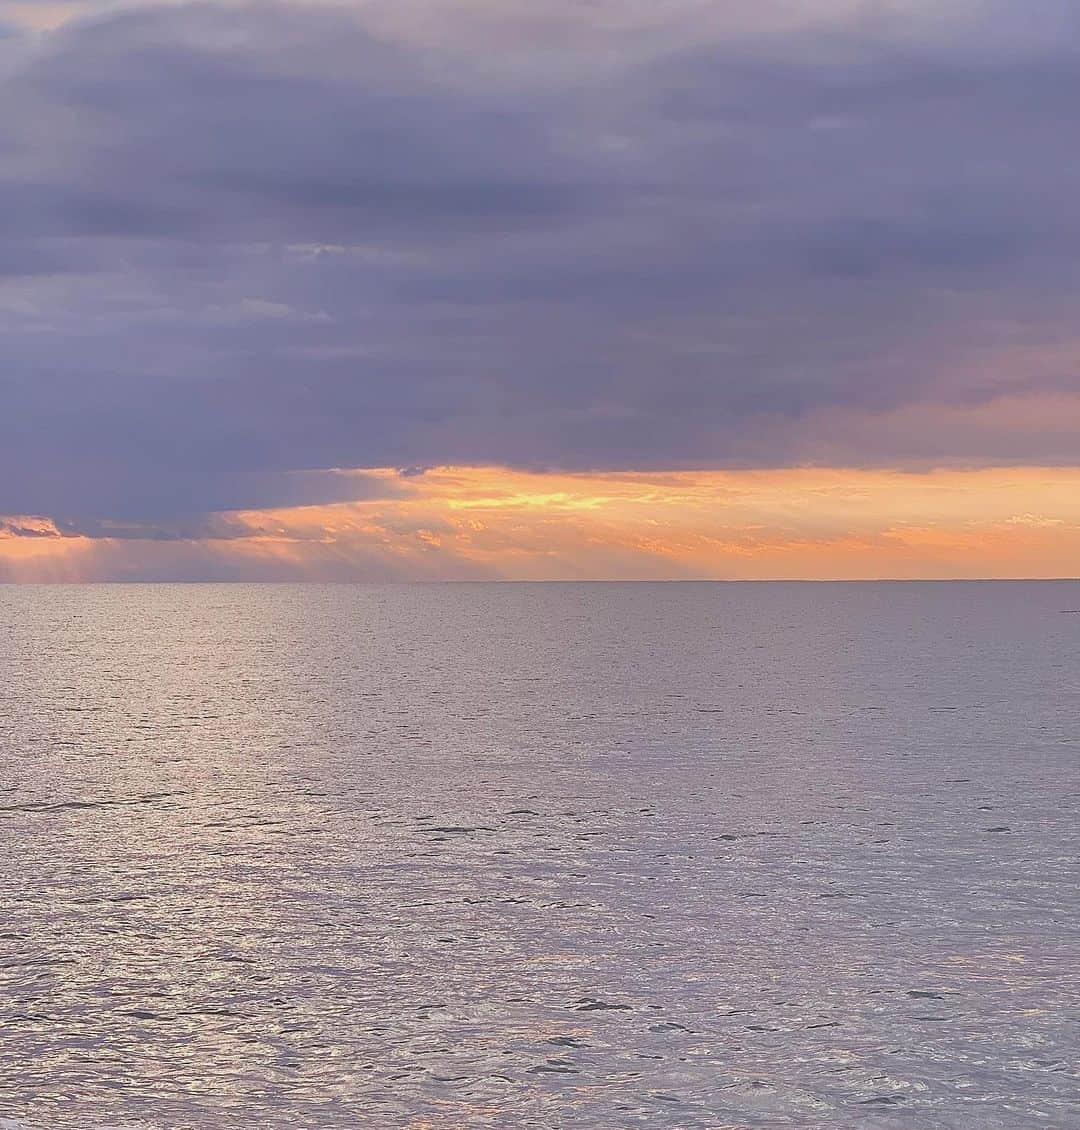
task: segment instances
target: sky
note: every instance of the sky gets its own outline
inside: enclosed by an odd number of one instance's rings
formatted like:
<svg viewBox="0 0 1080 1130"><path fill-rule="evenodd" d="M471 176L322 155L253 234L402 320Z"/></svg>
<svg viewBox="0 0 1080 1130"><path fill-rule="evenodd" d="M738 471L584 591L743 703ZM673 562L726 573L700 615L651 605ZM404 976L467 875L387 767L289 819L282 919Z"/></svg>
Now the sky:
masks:
<svg viewBox="0 0 1080 1130"><path fill-rule="evenodd" d="M1080 6L1069 0L272 0L252 3L0 0L0 552L0 580L378 580L1077 576L1080 568L1080 149L1074 144L1080 92Z"/></svg>

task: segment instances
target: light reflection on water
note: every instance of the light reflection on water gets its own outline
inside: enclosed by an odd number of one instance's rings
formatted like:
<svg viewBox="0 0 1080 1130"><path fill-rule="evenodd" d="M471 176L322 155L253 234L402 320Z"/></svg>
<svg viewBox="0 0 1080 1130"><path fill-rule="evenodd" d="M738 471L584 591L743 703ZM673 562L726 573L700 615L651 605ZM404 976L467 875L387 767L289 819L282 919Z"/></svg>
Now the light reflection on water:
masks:
<svg viewBox="0 0 1080 1130"><path fill-rule="evenodd" d="M0 589L0 1114L40 1128L417 1127L1076 1127L1076 852L1080 662L1079 584L920 585L174 586Z"/></svg>

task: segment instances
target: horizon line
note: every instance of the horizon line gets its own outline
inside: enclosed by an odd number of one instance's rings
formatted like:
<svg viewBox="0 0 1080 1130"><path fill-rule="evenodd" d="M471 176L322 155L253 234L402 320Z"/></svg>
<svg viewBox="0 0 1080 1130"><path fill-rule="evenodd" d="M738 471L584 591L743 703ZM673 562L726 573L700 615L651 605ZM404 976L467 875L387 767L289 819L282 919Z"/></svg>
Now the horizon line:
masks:
<svg viewBox="0 0 1080 1130"><path fill-rule="evenodd" d="M667 585L696 584L757 585L793 584L808 585L843 584L983 584L1016 583L1039 584L1080 583L1080 576L1035 577L1031 576L1002 576L998 577L945 577L721 578L464 578L390 580L211 579L165 580L158 579L25 581L0 579L0 588L61 587L187 586L348 587L414 587L499 585L503 586L576 585Z"/></svg>

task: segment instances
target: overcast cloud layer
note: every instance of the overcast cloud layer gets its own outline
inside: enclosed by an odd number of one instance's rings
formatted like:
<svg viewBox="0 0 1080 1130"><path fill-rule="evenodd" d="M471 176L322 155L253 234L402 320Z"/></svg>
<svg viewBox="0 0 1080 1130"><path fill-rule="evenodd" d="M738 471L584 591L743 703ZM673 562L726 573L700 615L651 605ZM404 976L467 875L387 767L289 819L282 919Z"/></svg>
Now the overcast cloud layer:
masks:
<svg viewBox="0 0 1080 1130"><path fill-rule="evenodd" d="M806 462L899 466L1075 462L1080 353L1080 146L1080 8L1072 0L770 3L608 0L592 3L295 3L143 5L37 4L0 2L0 514L45 514L66 522L170 520L191 513L369 497L387 482L321 473L333 468L489 463L578 469L780 466Z"/></svg>

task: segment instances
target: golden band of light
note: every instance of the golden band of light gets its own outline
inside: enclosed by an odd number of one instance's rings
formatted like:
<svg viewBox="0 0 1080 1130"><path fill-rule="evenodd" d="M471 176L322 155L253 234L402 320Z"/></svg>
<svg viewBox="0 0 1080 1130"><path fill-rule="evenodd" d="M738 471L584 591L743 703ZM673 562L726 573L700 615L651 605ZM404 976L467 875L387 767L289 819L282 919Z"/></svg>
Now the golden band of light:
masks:
<svg viewBox="0 0 1080 1130"><path fill-rule="evenodd" d="M851 469L815 469L633 473L529 473L497 467L441 468L407 479L388 469L363 473L386 484L388 497L348 503L228 514L226 534L194 539L63 537L48 519L19 519L19 527L39 536L0 535L0 577L12 580L84 580L167 575L272 579L654 579L705 578L1050 577L1080 575L1080 468L1003 467L918 473Z"/></svg>

